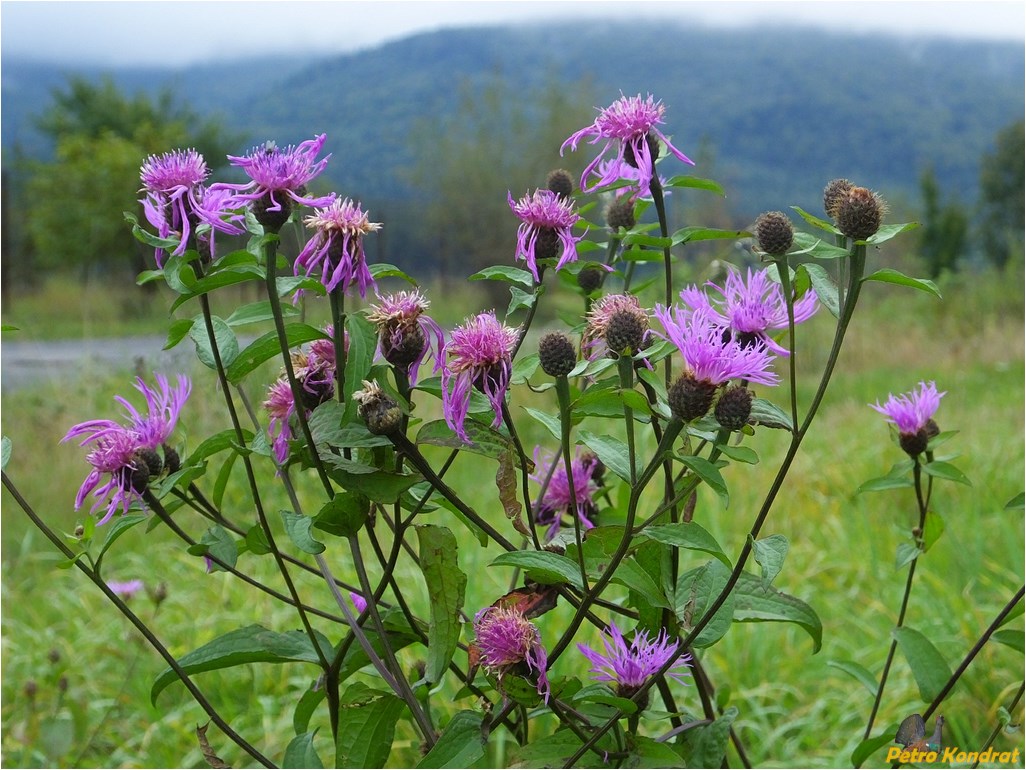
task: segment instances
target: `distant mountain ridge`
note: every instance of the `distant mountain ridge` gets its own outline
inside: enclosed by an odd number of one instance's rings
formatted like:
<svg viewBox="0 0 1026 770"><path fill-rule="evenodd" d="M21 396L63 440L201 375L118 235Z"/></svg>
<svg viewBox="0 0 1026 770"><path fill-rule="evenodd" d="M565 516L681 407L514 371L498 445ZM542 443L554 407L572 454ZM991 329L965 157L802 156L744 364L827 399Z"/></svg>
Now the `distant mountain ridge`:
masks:
<svg viewBox="0 0 1026 770"><path fill-rule="evenodd" d="M931 164L943 188L970 200L976 192L979 158L1001 128L1024 115L1024 48L1010 43L872 37L783 28L728 30L649 23L589 23L453 29L421 34L353 54L210 64L177 70L126 68L108 71L128 91L174 85L177 94L201 115L219 113L230 129L248 133L251 145L272 138L282 145L327 132L327 149L335 154L331 175L341 192L365 199L402 200L414 195L402 170L413 154L408 141L409 128L420 119L452 113L461 81L481 82L499 72L524 93L553 77L571 84L588 79L600 107L621 94L654 93L667 107L665 128L686 153L706 139L715 159L712 172L695 169L724 182L740 214L797 203L814 204L826 179L844 175L895 197L916 200L919 173ZM29 124L29 116L46 108L49 87L61 84L68 67L2 59L2 145L6 152L17 143L32 155L48 152ZM90 68L77 73L98 78L102 71Z"/></svg>

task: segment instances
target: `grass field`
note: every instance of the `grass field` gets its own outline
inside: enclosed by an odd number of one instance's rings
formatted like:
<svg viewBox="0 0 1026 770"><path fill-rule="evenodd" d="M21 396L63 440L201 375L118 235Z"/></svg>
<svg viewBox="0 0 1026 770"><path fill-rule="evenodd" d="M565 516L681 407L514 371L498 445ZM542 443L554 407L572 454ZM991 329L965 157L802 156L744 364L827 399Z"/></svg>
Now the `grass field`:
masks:
<svg viewBox="0 0 1026 770"><path fill-rule="evenodd" d="M855 495L862 481L885 474L902 456L881 418L865 405L932 378L946 394L937 417L942 429L961 431L945 448L974 486L938 482L932 499L946 526L943 537L920 562L907 623L928 636L953 668L1022 582L1024 571L1024 513L1003 506L1023 489L1024 348L1022 275L946 280L943 301L909 290L870 286L817 423L808 437L762 534L782 534L790 541L789 555L775 586L810 603L822 618L825 643L817 655L802 630L787 624L735 623L721 642L700 654L715 685L730 688L723 700L741 711L736 726L755 767L846 767L873 703L869 692L828 662L852 660L880 674L904 583L905 570L895 570L895 551L915 522L915 506L908 490ZM151 707L148 689L164 664L78 571L56 569L57 556L5 492L3 496L2 764L12 767L206 766L193 730L208 719L181 686L171 686ZM132 603L178 656L238 626L257 623L282 631L298 627L294 615L222 573L208 575L163 526L146 533L138 526L119 541L106 566L106 578L166 582L169 598L156 610L144 595ZM79 518L71 507L86 469L81 450L57 442L71 424L114 413L113 394L129 394L132 372L111 372L108 377L3 394L3 432L15 445L7 472L51 527L70 534ZM257 665L198 675L195 680L232 726L277 762L292 736L292 708L318 672L311 665ZM977 749L1023 680L1022 652L992 643L985 648L941 709L947 721L946 744ZM695 519L714 534L730 556L737 554L787 444L783 434L761 429L750 442L762 459L756 467L733 465L724 472L732 494L727 508L713 494L701 494ZM500 549L480 549L452 515L440 509L423 519L450 527L460 540L459 564L470 577L466 609L469 615L509 589L510 569L487 566ZM464 454L445 478L495 525L513 537L495 501L493 462ZM212 373L196 368L192 396L178 432L190 446L227 424ZM823 312L799 331L799 402L808 403L831 328ZM899 653L877 724L877 732L923 707L912 675ZM389 766L414 766L418 760L418 737L408 722L401 720ZM460 685L447 681L430 699L436 724L459 708L475 708L475 698L454 700ZM212 746L231 767L252 764L238 748L211 728ZM561 606L538 621L546 644L553 644L571 613ZM416 567L398 574L422 615L428 605ZM513 740L500 730L492 736L488 766L508 763ZM270 561L245 554L239 566L280 588ZM312 603L327 607L330 599L322 583L299 574L300 592ZM335 541L326 555L338 575L354 579L344 551ZM558 661L556 674L587 673L584 659L570 651ZM528 447L548 435L524 414L516 414ZM332 761L326 714L317 713L321 759ZM206 524L183 509L178 522L198 537ZM1022 729L997 737L997 748L1023 747ZM226 492L225 509L239 511L244 499L241 487ZM680 706L699 712L693 689L676 691ZM316 477L300 479L304 499L317 500ZM425 396L417 414L436 414L437 402ZM281 492L269 496L267 508L288 506ZM334 640L340 632L323 621L316 626ZM400 657L408 668L418 659L413 647ZM541 734L556 724L543 718L532 729ZM80 306L95 309L104 303L87 295ZM581 638L595 646L599 634L586 628ZM261 398L260 382L249 385L253 400ZM659 735L666 727L650 723L649 734ZM785 395L762 393L783 405ZM1022 724L1021 704L1011 721ZM109 329L115 318L95 322Z"/></svg>

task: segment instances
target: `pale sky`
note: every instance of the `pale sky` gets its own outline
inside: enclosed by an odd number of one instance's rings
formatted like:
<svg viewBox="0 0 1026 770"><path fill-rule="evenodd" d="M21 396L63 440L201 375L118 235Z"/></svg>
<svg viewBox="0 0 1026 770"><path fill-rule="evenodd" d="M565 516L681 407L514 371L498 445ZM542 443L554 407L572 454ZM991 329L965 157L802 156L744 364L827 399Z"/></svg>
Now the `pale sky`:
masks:
<svg viewBox="0 0 1026 770"><path fill-rule="evenodd" d="M268 0L125 2L48 2L33 0L5 0L0 3L0 45L3 53L62 63L109 65L155 65L176 66L217 59L236 59L270 54L343 53L423 31L447 27L606 17L655 19L666 18L718 27L763 23L808 25L839 31L974 38L1023 42L1026 37L1026 1L958 2L872 0L860 2L809 0L802 2L736 2L729 0L710 2L634 2L572 2L537 0L514 2L355 1L275 2Z"/></svg>

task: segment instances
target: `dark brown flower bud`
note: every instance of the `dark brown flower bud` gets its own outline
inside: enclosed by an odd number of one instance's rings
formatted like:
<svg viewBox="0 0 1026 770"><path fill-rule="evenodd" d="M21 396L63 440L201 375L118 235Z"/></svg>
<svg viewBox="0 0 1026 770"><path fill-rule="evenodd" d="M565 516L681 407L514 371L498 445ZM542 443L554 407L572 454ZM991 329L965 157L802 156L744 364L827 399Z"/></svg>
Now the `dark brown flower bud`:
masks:
<svg viewBox="0 0 1026 770"><path fill-rule="evenodd" d="M599 268L593 267L586 267L579 272L577 276L578 285L588 294L590 294L601 287L605 272Z"/></svg>
<svg viewBox="0 0 1026 770"><path fill-rule="evenodd" d="M610 351L619 355L625 355L632 356L638 352L643 344L645 335L648 330L647 320L644 314L622 310L614 313L610 318L606 329L605 340Z"/></svg>
<svg viewBox="0 0 1026 770"><path fill-rule="evenodd" d="M823 199L824 209L827 214L832 218L836 219L838 206L841 200L854 185L849 180L842 178L837 178L828 183L824 189Z"/></svg>
<svg viewBox="0 0 1026 770"><path fill-rule="evenodd" d="M61 659L61 655L59 650L55 648L51 648L48 653L48 659L51 664L57 664Z"/></svg>
<svg viewBox="0 0 1026 770"><path fill-rule="evenodd" d="M574 346L568 337L560 332L553 332L545 335L539 340L539 357L542 370L551 377L565 377L576 365L576 352Z"/></svg>
<svg viewBox="0 0 1026 770"><path fill-rule="evenodd" d="M292 201L286 196L280 193L275 199L280 206L279 210L268 210L273 206L269 193L254 201L251 209L255 218L264 228L267 232L278 233L288 220L292 210Z"/></svg>
<svg viewBox="0 0 1026 770"><path fill-rule="evenodd" d="M561 198L568 198L573 194L574 186L572 175L566 169L557 169L549 172L546 182L546 188L555 193Z"/></svg>
<svg viewBox="0 0 1026 770"><path fill-rule="evenodd" d="M165 601L168 595L168 588L166 582L162 581L150 592L150 597L154 604L159 605Z"/></svg>
<svg viewBox="0 0 1026 770"><path fill-rule="evenodd" d="M785 254L791 247L793 243L794 232L793 227L788 217L783 212L775 211L761 214L756 221L755 226L756 238L760 249L765 253L777 256Z"/></svg>
<svg viewBox="0 0 1026 770"><path fill-rule="evenodd" d="M717 420L724 429L731 431L741 430L747 424L751 411L753 396L753 392L743 385L737 385L726 390L720 397L715 407L714 414Z"/></svg>
<svg viewBox="0 0 1026 770"><path fill-rule="evenodd" d="M899 444L904 451L912 457L915 457L925 451L928 445L929 437L925 427L914 434L908 433L902 433L899 437Z"/></svg>
<svg viewBox="0 0 1026 770"><path fill-rule="evenodd" d="M634 213L634 204L630 196L625 195L617 198L607 206L605 214L606 221L609 227L615 232L622 228L629 230L635 226L636 220Z"/></svg>
<svg viewBox="0 0 1026 770"><path fill-rule="evenodd" d="M173 448L166 444L162 444L162 448L164 456L163 463L164 467L169 474L175 473L181 469L181 461L179 453Z"/></svg>
<svg viewBox="0 0 1026 770"><path fill-rule="evenodd" d="M886 207L879 195L865 188L859 187L852 187L840 201L837 208L837 226L845 236L857 241L864 241L877 232L881 224Z"/></svg>
<svg viewBox="0 0 1026 770"><path fill-rule="evenodd" d="M28 679L24 685L24 695L30 700L34 700L35 697L38 691L38 685L34 679Z"/></svg>
<svg viewBox="0 0 1026 770"><path fill-rule="evenodd" d="M936 421L932 419L929 419L924 427L928 439L931 439L937 436L941 431Z"/></svg>
<svg viewBox="0 0 1026 770"><path fill-rule="evenodd" d="M136 453L137 457L144 463L148 471L148 475L155 478L162 472L164 465L163 460L157 452L151 449L143 449L140 450Z"/></svg>
<svg viewBox="0 0 1026 770"><path fill-rule="evenodd" d="M67 692L69 685L69 681L67 675L63 675L58 679L57 685L59 692L63 693Z"/></svg>
<svg viewBox="0 0 1026 770"><path fill-rule="evenodd" d="M358 414L365 422L369 431L376 435L386 435L395 431L400 427L402 420L402 412L397 402L382 390L376 382L363 381L364 389L353 393L353 399L359 403Z"/></svg>
<svg viewBox="0 0 1026 770"><path fill-rule="evenodd" d="M716 393L717 386L711 382L696 380L690 373L684 373L670 387L668 391L668 403L672 414L687 423L700 418L707 414L711 406Z"/></svg>
<svg viewBox="0 0 1026 770"><path fill-rule="evenodd" d="M560 243L558 234L554 228L546 227L542 227L538 229L537 236L535 243L535 255L536 259L550 259L556 257Z"/></svg>

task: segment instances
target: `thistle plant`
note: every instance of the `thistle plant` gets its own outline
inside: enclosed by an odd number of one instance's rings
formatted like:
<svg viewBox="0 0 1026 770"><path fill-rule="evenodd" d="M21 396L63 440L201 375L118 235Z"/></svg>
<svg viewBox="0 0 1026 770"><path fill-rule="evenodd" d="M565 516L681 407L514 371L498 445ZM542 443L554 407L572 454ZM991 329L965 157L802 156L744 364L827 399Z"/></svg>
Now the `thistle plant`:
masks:
<svg viewBox="0 0 1026 770"><path fill-rule="evenodd" d="M250 176L245 184L209 183L206 161L193 150L175 150L143 161L144 217L133 232L155 250L155 267L142 280L161 280L199 314L172 327L169 345L191 337L228 424L210 437L177 432L190 418L191 379L136 381L146 407L121 397L122 421L105 416L78 423L62 438L85 447L88 476L68 505L92 505L71 547L3 474L4 485L52 544L127 617L169 667L154 673L153 698L180 681L220 732L202 738L205 752L232 743L261 766L334 760L337 766L484 766L502 740L517 744L510 762L570 767L578 764L721 766L728 756L747 757L736 706L723 707L705 657L735 622L796 623L811 639L810 655L821 647L823 628L813 606L784 590L785 537L764 531L824 399L865 286L881 281L939 295L933 284L886 269L866 274L867 252L914 226L886 224L881 196L841 179L827 186L825 219L794 209L817 234L802 232L780 210L761 215L750 232L670 225L664 195L723 192L712 180L659 173L692 161L674 145L669 110L651 95L619 98L559 148L576 152L600 144L578 181L561 168L520 199L506 198L520 229L504 260L478 276L511 284L510 309L464 308L465 321L447 330L430 317L426 290L395 266L371 263L366 245L381 229L350 193L313 194L330 159L324 135L282 150L272 141L228 160ZM220 571L295 613L287 628L268 628L260 616L179 656L127 603L140 588L105 577L119 534L144 522L169 529L196 564L196 581ZM919 520L901 554L909 579L882 676L848 666L860 679L878 681L861 758L882 747L871 730L878 713L895 722L905 715L883 697L897 645L917 674L930 665L905 621L915 564L937 540L930 498L934 479L964 481L956 467L933 453L949 438L931 420L944 394L925 382L915 392L873 406L893 423L907 459L867 489L912 488ZM204 672L253 663L306 665L312 683L295 706L296 737L285 747L236 731L204 688ZM742 541L721 544L705 526L716 514L700 488L724 499L756 458L752 435L777 435L782 458L757 508L730 512L750 524ZM755 264L731 266L724 281L698 285L681 271L680 256L690 242L725 239L751 242ZM547 270L568 272L587 297L579 323L536 329ZM795 360L806 355L798 325L834 323L815 387L799 395ZM263 285L267 296L224 319L212 312L209 295L245 281ZM286 297L308 306L327 301L330 324L320 328L298 320ZM630 279L654 251L661 263L656 296ZM585 220L592 197L618 192L603 227ZM271 330L242 347L235 326L266 321ZM222 254L213 234L249 234L246 247ZM421 756L392 752L398 731L414 737ZM474 468L464 489L447 474L455 463ZM302 232L295 254L284 248L286 227ZM607 253L605 263L580 263L592 250Z"/></svg>

